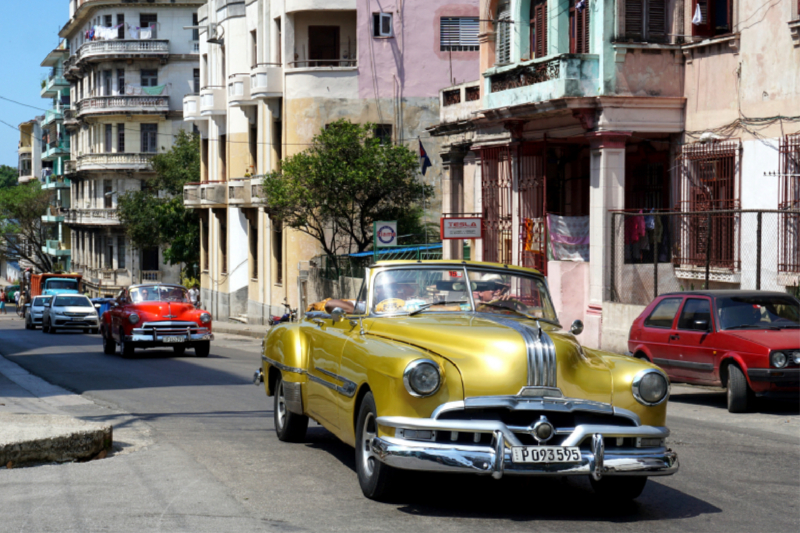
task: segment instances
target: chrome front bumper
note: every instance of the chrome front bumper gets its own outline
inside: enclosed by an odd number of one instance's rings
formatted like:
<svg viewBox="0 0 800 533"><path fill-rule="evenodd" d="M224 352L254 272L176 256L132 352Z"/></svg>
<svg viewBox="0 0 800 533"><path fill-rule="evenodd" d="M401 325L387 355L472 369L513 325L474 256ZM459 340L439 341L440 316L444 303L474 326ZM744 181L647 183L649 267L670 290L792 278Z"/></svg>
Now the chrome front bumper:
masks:
<svg viewBox="0 0 800 533"><path fill-rule="evenodd" d="M164 337L181 337L185 338L185 343L208 341L214 340L214 336L213 333L190 334L171 334L163 335L143 333L135 333L132 335L125 335L125 342L139 343L162 344L168 344L173 345L176 343L164 343Z"/></svg>
<svg viewBox="0 0 800 533"><path fill-rule="evenodd" d="M513 433L502 422L423 419L399 417L379 417L377 421L382 427L486 433L493 434L492 446L415 440L385 436L372 439L372 451L381 462L400 469L439 472L454 472L490 475L498 479L505 475L592 475L596 480L605 475L638 475L653 476L674 474L679 468L677 453L663 447L605 449L604 438L667 438L669 430L663 427L641 426L636 427L587 425L576 427L561 446L581 446L581 455L580 461L572 463L516 463L512 461L511 447L522 445ZM581 444L588 440L588 449Z"/></svg>

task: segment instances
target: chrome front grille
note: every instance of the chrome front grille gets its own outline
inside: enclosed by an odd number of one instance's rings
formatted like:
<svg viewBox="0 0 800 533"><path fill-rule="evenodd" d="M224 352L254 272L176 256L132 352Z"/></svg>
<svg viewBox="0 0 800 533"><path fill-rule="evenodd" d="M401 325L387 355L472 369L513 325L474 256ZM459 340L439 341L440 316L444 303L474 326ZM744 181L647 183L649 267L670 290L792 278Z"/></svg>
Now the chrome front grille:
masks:
<svg viewBox="0 0 800 533"><path fill-rule="evenodd" d="M550 387L557 388L557 371L555 346L551 338L538 324L534 326L514 320L491 316L491 320L515 330L521 334L526 344L528 367L528 386Z"/></svg>
<svg viewBox="0 0 800 533"><path fill-rule="evenodd" d="M209 333L208 327L201 327L192 322L171 322L165 321L159 322L144 323L141 327L133 332L150 335L154 334L159 336L180 335L205 334Z"/></svg>

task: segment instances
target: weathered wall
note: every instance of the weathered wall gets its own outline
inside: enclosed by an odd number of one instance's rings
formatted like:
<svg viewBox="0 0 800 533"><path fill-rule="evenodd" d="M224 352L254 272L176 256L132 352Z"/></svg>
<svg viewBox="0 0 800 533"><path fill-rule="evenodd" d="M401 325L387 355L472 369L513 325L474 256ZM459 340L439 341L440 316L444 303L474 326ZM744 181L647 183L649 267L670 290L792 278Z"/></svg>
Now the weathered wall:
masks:
<svg viewBox="0 0 800 533"><path fill-rule="evenodd" d="M646 306L622 304L609 302L604 302L602 314L601 339L600 349L617 353L624 354L628 351L627 342L631 325L636 318L643 312Z"/></svg>

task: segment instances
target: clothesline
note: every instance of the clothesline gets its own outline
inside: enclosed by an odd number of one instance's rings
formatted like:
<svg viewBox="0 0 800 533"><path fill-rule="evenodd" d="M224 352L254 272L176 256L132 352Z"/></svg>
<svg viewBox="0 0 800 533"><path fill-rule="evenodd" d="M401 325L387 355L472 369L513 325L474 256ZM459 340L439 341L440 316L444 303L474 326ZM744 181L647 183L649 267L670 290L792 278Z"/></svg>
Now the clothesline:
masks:
<svg viewBox="0 0 800 533"><path fill-rule="evenodd" d="M85 31L85 39L89 41L112 40L119 40L119 29L123 27L123 23L118 25L109 27L96 25ZM131 39L136 40L148 40L152 39L156 32L156 24L151 24L146 27L132 26L126 22L124 25L126 27Z"/></svg>

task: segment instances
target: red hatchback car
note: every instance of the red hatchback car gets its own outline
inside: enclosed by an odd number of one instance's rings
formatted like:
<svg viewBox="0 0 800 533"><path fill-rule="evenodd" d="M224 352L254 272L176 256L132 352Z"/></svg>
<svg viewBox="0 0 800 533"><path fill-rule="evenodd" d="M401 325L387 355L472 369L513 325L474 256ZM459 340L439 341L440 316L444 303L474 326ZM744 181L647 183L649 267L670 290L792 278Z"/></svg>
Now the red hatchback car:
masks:
<svg viewBox="0 0 800 533"><path fill-rule="evenodd" d="M181 285L159 284L133 285L122 292L111 305L111 309L103 313L101 321L101 331L104 353L109 355L115 353L117 344L123 357L132 357L136 348L172 347L176 355L182 355L187 348L192 348L197 357L207 357L210 350L210 343L213 339L211 315L206 311L196 308L190 299L187 289Z"/></svg>
<svg viewBox="0 0 800 533"><path fill-rule="evenodd" d="M661 295L652 302L634 322L630 330L628 345L631 355L651 361L665 370L672 381L726 387L729 412L744 412L751 406L754 396L797 396L800 391L800 301L785 293L757 291L693 291Z"/></svg>

